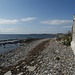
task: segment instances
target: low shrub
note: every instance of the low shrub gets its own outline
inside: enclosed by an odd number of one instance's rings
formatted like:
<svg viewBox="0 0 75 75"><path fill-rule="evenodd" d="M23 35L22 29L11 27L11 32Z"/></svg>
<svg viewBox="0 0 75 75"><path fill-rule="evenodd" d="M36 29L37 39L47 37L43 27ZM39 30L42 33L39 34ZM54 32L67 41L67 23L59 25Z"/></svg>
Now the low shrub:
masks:
<svg viewBox="0 0 75 75"><path fill-rule="evenodd" d="M71 41L69 40L67 41L62 42L64 46L65 45L70 46L71 45Z"/></svg>
<svg viewBox="0 0 75 75"><path fill-rule="evenodd" d="M56 60L60 60L60 58L58 57L56 57Z"/></svg>

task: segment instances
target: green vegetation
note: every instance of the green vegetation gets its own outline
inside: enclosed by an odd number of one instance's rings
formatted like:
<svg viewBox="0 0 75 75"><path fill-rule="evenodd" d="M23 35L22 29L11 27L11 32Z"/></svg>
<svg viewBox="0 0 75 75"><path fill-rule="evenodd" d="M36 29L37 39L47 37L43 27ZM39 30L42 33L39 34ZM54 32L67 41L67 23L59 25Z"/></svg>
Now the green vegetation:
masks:
<svg viewBox="0 0 75 75"><path fill-rule="evenodd" d="M67 31L69 32L65 34L64 33L62 37L57 37L57 41L61 41L63 45L65 45L70 46L71 44L72 35L70 31Z"/></svg>
<svg viewBox="0 0 75 75"><path fill-rule="evenodd" d="M70 31L66 34L65 34L63 38L64 38L64 41L62 43L65 45L70 46L71 44L72 35Z"/></svg>
<svg viewBox="0 0 75 75"><path fill-rule="evenodd" d="M60 58L58 57L56 57L56 60L60 60Z"/></svg>
<svg viewBox="0 0 75 75"><path fill-rule="evenodd" d="M65 45L70 46L71 45L71 41L72 40L68 39L62 42L64 46Z"/></svg>

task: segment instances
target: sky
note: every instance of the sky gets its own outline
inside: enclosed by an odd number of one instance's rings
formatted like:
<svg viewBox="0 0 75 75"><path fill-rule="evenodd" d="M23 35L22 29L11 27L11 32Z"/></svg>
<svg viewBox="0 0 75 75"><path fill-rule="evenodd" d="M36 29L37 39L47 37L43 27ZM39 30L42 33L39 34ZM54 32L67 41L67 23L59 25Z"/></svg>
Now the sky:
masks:
<svg viewBox="0 0 75 75"><path fill-rule="evenodd" d="M65 33L69 31L70 30L72 30L73 18L74 13L75 15L75 0L0 0L0 34L41 34L46 33L50 34L61 33Z"/></svg>

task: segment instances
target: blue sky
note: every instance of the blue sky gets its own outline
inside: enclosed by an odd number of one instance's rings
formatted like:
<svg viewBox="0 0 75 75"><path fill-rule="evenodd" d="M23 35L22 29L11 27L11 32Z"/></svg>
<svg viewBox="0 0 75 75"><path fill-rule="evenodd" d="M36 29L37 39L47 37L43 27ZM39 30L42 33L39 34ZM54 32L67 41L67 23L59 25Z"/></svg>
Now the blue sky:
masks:
<svg viewBox="0 0 75 75"><path fill-rule="evenodd" d="M37 33L37 34L41 33L39 34L44 33L65 33L72 29L73 17L73 16L75 13L75 0L0 0L0 34L30 34Z"/></svg>

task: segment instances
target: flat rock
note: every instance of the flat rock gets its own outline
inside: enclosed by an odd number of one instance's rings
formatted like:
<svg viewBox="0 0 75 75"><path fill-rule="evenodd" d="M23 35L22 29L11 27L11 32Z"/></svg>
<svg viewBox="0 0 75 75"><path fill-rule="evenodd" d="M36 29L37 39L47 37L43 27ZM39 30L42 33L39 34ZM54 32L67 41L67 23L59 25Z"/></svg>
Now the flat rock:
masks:
<svg viewBox="0 0 75 75"><path fill-rule="evenodd" d="M17 75L22 75L24 73L22 72Z"/></svg>
<svg viewBox="0 0 75 75"><path fill-rule="evenodd" d="M37 68L34 66L29 66L27 67L29 71L33 71Z"/></svg>
<svg viewBox="0 0 75 75"><path fill-rule="evenodd" d="M5 75L11 75L12 74L11 71L9 71L4 74Z"/></svg>

